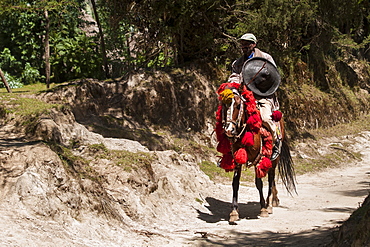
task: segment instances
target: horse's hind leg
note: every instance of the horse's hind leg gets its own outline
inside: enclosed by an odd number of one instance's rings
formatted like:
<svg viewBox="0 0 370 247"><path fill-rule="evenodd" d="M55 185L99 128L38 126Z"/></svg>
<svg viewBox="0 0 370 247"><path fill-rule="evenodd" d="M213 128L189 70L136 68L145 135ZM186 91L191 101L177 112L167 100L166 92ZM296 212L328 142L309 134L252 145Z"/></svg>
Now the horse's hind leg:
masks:
<svg viewBox="0 0 370 247"><path fill-rule="evenodd" d="M233 190L232 207L232 211L230 214L229 223L233 223L238 220L239 220L238 205L238 194L240 181L241 171L241 166L238 166L235 170L232 184Z"/></svg>
<svg viewBox="0 0 370 247"><path fill-rule="evenodd" d="M272 206L275 207L279 206L280 203L277 195L278 193L275 182L274 180L274 184L272 188Z"/></svg>
<svg viewBox="0 0 370 247"><path fill-rule="evenodd" d="M269 196L272 198L269 200L269 204L273 207L275 207L279 206L279 200L277 195L278 193L276 186L275 177L276 171L275 173L276 165L275 165L277 161L276 159L275 163L271 169L270 168L269 175Z"/></svg>
<svg viewBox="0 0 370 247"><path fill-rule="evenodd" d="M267 199L267 203L266 207L269 214L272 214L273 212L273 207L275 207L279 205L279 200L277 196L277 190L275 180L275 166L269 170L268 175L268 180L269 186Z"/></svg>

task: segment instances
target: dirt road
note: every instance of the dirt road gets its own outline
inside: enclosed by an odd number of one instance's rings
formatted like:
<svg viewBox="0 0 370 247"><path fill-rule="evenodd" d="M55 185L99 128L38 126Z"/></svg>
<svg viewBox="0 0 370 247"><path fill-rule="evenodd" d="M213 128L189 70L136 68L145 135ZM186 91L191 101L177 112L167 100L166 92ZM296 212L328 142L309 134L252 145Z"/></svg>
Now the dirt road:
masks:
<svg viewBox="0 0 370 247"><path fill-rule="evenodd" d="M327 171L320 174L299 176L297 189L299 194L293 197L281 192L280 196L281 206L274 209L273 214L267 218L258 218L259 202L258 194L255 188L242 187L240 194L240 215L242 219L235 225L229 225L227 221L230 208L231 189L225 186L222 197L217 196L205 198L207 202L198 212L184 217L191 218L191 222L185 222L172 231L172 238L185 240L179 246L185 243L191 246L322 246L331 241L331 229L339 225L349 217L351 213L355 210L369 193L369 184L370 168L369 163L362 163L355 166L333 171Z"/></svg>
<svg viewBox="0 0 370 247"><path fill-rule="evenodd" d="M231 186L219 186L218 191L214 191L214 195L204 198L206 203L194 210L189 209L187 215L183 215L183 221L175 220L169 235L172 239L167 246L311 246L324 246L331 241L331 236L333 229L345 221L355 209L359 207L370 191L370 143L369 132L352 147L363 154L363 160L352 165L336 169L327 170L318 174L309 174L297 177L297 190L298 194L293 197L287 194L281 186L279 196L281 205L274 209L273 214L267 218L259 218L259 199L256 187L242 187L239 194L241 220L235 225L229 225L227 221L232 193ZM165 232L166 228L161 230Z"/></svg>

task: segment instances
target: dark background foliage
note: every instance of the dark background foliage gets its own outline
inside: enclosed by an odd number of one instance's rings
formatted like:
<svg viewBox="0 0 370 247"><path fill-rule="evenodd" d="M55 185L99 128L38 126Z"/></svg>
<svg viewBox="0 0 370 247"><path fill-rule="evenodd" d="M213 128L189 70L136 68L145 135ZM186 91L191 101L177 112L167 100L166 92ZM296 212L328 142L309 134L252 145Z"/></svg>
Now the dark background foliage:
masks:
<svg viewBox="0 0 370 247"><path fill-rule="evenodd" d="M49 13L50 25L50 44L51 82L60 83L68 80L90 77L100 79L120 77L143 70L162 70L195 68L205 75L216 86L226 81L232 61L240 55L237 39L246 32L252 32L257 36L259 48L269 53L274 57L282 77L282 84L278 92L282 108L287 117L289 128L297 134L303 129L330 126L343 122L347 122L361 114L368 113L369 105L369 97L365 92L370 92L369 80L370 38L369 22L370 14L369 1L359 0L325 0L321 1L313 0L292 1L282 0L251 1L241 0L176 0L172 1L156 0L110 0L88 1L74 0L54 1L20 0L16 1L0 0L0 66L10 81L15 85L32 83L45 80L44 43L46 22L43 13L46 9ZM317 118L323 114L328 118Z"/></svg>

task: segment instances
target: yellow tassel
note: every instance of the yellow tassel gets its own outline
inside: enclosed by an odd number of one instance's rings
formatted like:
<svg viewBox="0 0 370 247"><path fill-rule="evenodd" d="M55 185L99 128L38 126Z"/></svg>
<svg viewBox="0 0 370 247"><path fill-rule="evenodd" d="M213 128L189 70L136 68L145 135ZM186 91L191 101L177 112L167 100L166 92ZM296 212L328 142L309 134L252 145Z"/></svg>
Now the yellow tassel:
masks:
<svg viewBox="0 0 370 247"><path fill-rule="evenodd" d="M230 105L234 96L234 94L231 89L226 89L224 90L223 90L220 94L222 102L226 105Z"/></svg>

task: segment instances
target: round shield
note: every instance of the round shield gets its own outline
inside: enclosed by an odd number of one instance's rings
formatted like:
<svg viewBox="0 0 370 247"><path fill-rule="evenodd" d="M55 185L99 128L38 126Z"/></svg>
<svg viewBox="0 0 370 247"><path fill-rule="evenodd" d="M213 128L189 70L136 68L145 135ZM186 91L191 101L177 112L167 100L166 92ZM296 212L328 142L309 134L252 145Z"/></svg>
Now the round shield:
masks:
<svg viewBox="0 0 370 247"><path fill-rule="evenodd" d="M242 74L244 83L247 87L250 90L254 93L259 96L269 96L276 92L280 84L281 80L280 74L275 66L271 62L264 58L260 57L253 57L245 62L242 69Z"/></svg>

